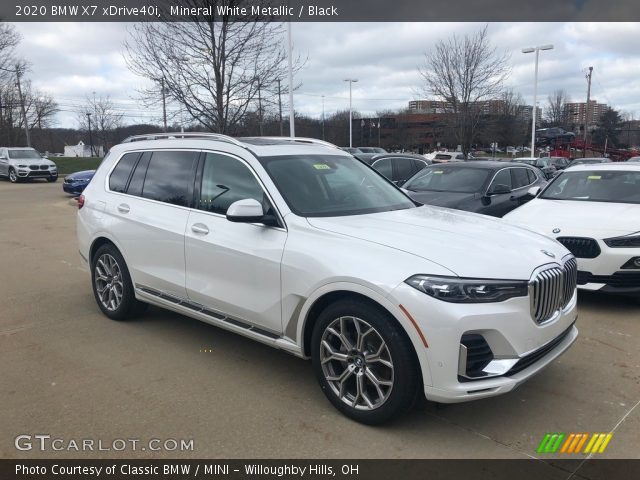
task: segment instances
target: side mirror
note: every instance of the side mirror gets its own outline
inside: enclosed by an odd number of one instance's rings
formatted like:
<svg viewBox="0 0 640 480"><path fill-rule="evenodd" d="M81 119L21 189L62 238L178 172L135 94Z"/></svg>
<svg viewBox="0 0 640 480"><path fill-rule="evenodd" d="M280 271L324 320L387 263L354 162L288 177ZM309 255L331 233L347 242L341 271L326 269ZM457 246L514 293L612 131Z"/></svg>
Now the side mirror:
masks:
<svg viewBox="0 0 640 480"><path fill-rule="evenodd" d="M506 185L502 184L496 184L488 190L487 195L493 195L506 194L511 193L511 189Z"/></svg>
<svg viewBox="0 0 640 480"><path fill-rule="evenodd" d="M533 187L529 188L527 192L529 196L535 197L538 195L542 187L536 186Z"/></svg>
<svg viewBox="0 0 640 480"><path fill-rule="evenodd" d="M231 204L228 209L226 215L227 220L237 223L262 223L268 226L278 226L278 222L276 217L272 215L265 215L262 205L256 199L242 199Z"/></svg>
<svg viewBox="0 0 640 480"><path fill-rule="evenodd" d="M0 160L7 160L7 157L2 155L0 155Z"/></svg>

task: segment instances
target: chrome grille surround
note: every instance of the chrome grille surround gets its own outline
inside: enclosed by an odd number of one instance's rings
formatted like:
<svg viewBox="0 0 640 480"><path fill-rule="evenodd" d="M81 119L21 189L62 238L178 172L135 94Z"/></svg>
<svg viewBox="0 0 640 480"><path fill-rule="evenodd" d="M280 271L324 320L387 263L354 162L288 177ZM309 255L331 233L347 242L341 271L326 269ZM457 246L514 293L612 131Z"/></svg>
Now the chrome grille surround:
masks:
<svg viewBox="0 0 640 480"><path fill-rule="evenodd" d="M558 312L566 308L574 295L577 283L577 261L573 255L568 255L563 258L562 265L556 264L544 265L535 271L529 283L529 292L531 312L531 316L537 324L542 324L554 318Z"/></svg>

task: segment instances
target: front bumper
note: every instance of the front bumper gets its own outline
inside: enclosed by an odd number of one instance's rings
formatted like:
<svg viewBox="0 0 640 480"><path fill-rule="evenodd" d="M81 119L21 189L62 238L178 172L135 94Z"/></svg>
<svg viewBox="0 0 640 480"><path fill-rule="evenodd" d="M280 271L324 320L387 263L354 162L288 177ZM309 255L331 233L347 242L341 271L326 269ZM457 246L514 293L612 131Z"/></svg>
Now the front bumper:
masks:
<svg viewBox="0 0 640 480"><path fill-rule="evenodd" d="M578 331L574 324L577 317L577 297L575 293L566 306L548 321L538 325L531 316L529 297L516 297L503 302L479 304L455 304L437 300L405 284L401 284L391 294L393 300L404 306L416 321L428 344L427 349L421 346L418 350L425 380L424 391L427 399L443 403L455 403L497 395L510 391L543 369L568 349L577 338ZM465 371L460 354L462 337L469 334L482 336L490 348L494 359L500 360L505 371L498 376L468 380L459 374Z"/></svg>
<svg viewBox="0 0 640 480"><path fill-rule="evenodd" d="M630 260L640 256L640 248L611 248L598 238L597 242L601 250L599 255L594 258L577 258L578 266L578 289L624 294L635 294L640 293L640 268L628 268Z"/></svg>
<svg viewBox="0 0 640 480"><path fill-rule="evenodd" d="M19 178L56 178L58 175L57 170L30 170L20 169L16 171Z"/></svg>

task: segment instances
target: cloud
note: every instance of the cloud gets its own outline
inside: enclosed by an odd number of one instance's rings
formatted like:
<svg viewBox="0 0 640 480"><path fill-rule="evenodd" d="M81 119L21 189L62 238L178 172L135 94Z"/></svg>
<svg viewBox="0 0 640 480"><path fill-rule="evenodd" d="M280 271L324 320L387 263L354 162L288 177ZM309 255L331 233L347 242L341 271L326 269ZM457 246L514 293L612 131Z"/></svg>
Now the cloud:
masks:
<svg viewBox="0 0 640 480"><path fill-rule="evenodd" d="M353 86L353 106L368 116L385 109L406 107L408 101L420 96L421 84L417 68L424 63L424 55L439 40L455 35L463 36L484 27L481 23L293 23L294 51L309 58L305 67L295 79L303 85L295 94L296 110L307 115L321 116L323 95L326 113L348 108L349 88L344 78L359 78ZM512 72L507 83L529 103L533 102L533 54L521 54L522 47L553 43L556 48L540 53L538 100L543 107L547 96L557 89L565 89L576 102L586 99L585 68L594 66L592 98L624 111L640 113L640 30L636 23L489 23L489 38L498 50L508 53ZM59 114L58 123L63 126L75 126L77 109L87 95L110 95L128 122L158 120L161 112L142 107L136 99L138 91L148 84L146 80L131 74L122 56L122 45L127 35L127 24L109 23L20 23L15 25L24 38L18 52L32 64L28 76L35 86L57 97L64 111Z"/></svg>

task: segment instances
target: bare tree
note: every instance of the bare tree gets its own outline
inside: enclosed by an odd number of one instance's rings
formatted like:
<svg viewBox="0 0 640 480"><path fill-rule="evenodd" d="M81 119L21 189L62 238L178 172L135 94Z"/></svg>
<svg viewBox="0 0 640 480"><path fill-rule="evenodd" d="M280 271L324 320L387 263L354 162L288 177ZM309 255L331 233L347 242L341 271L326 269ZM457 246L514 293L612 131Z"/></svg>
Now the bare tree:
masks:
<svg viewBox="0 0 640 480"><path fill-rule="evenodd" d="M545 110L545 119L550 126L558 126L565 127L570 123L568 114L567 105L570 101L570 98L565 90L560 89L555 91L547 97L547 106Z"/></svg>
<svg viewBox="0 0 640 480"><path fill-rule="evenodd" d="M13 57L13 51L20 41L20 36L16 31L14 26L6 23L0 22L0 81L6 80L9 73L7 70L13 71L13 65L15 64L15 60Z"/></svg>
<svg viewBox="0 0 640 480"><path fill-rule="evenodd" d="M476 136L476 132L482 113L483 102L497 97L501 92L503 83L510 72L507 54L498 52L489 42L486 25L482 30L462 38L455 35L446 40L440 40L430 52L425 53L425 64L418 70L424 81L423 92L435 97L443 102L446 110L450 113L455 137L465 155L469 152Z"/></svg>
<svg viewBox="0 0 640 480"><path fill-rule="evenodd" d="M125 58L130 69L137 74L147 78L158 84L164 83L168 96L188 113L188 115L208 130L232 134L252 105L256 105L259 97L277 91L277 80L285 77L285 53L282 47L283 29L281 23L250 21L238 22L228 15L216 14L216 6L226 5L233 7L243 4L243 0L182 0L174 3L186 7L212 7L214 13L204 21L144 23L137 24L130 30L128 39L125 43ZM270 0L263 0L262 4L268 4ZM154 92L145 92L152 96Z"/></svg>
<svg viewBox="0 0 640 480"><path fill-rule="evenodd" d="M123 114L119 113L109 96L102 96L96 97L95 95L86 97L86 105L78 111L78 123L81 130L89 131L89 121L91 126L91 133L95 143L102 146L106 154L111 144L115 143L118 131L123 126Z"/></svg>

